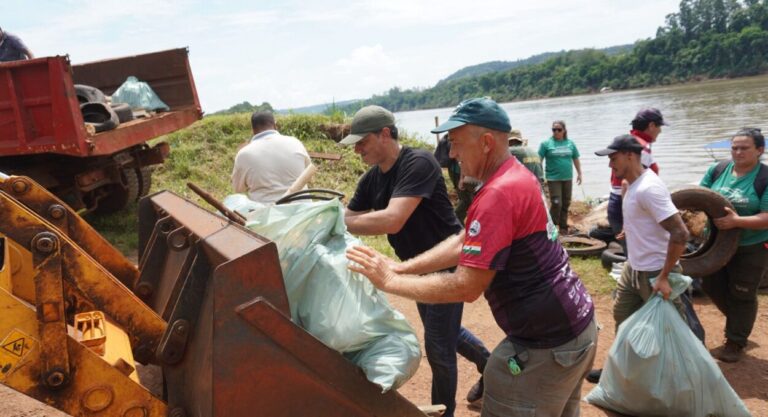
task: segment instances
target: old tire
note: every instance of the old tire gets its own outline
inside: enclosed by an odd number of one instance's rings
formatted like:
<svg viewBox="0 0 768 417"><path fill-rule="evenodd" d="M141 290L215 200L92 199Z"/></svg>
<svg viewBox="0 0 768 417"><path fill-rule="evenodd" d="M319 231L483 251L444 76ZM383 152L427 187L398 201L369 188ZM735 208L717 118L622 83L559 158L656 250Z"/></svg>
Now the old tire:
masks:
<svg viewBox="0 0 768 417"><path fill-rule="evenodd" d="M708 238L698 250L683 255L680 261L684 274L696 277L702 277L714 273L725 265L732 257L737 249L740 236L740 229L718 230L710 220L710 232ZM732 204L721 195L704 187L691 187L675 191L671 195L673 203L680 210L703 211L710 219L722 217L726 214L725 207L733 209Z"/></svg>
<svg viewBox="0 0 768 417"><path fill-rule="evenodd" d="M571 236L564 236L559 240L564 247L569 255L574 256L582 256L586 257L591 256L599 256L606 248L607 244L603 241L587 237Z"/></svg>
<svg viewBox="0 0 768 417"><path fill-rule="evenodd" d="M609 246L608 248L604 250L601 254L601 263L604 268L608 270L611 270L614 263L618 263L625 262L627 259L622 247Z"/></svg>
<svg viewBox="0 0 768 417"><path fill-rule="evenodd" d="M85 103L80 106L83 119L85 123L92 125L97 133L113 129L117 127L119 123L118 117L110 107L102 103Z"/></svg>
<svg viewBox="0 0 768 417"><path fill-rule="evenodd" d="M99 103L106 104L106 98L102 91L97 88L91 86L79 84L75 84L74 87L76 95L80 104L91 103Z"/></svg>
<svg viewBox="0 0 768 417"><path fill-rule="evenodd" d="M129 104L124 103L118 103L114 104L110 104L111 109L117 116L120 123L125 123L134 119L133 112Z"/></svg>
<svg viewBox="0 0 768 417"><path fill-rule="evenodd" d="M139 181L137 173L135 169L131 167L121 169L121 179L124 184L111 184L105 187L106 194L99 199L96 206L95 211L100 214L106 214L116 212L122 209L128 204L137 200L139 193Z"/></svg>

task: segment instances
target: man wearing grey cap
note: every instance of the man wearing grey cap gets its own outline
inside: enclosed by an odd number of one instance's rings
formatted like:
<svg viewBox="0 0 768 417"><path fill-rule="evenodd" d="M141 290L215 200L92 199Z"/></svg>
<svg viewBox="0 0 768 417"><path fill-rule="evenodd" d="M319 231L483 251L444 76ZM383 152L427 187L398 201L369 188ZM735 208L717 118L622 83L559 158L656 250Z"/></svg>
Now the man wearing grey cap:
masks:
<svg viewBox="0 0 768 417"><path fill-rule="evenodd" d="M411 259L461 231L461 226L453 211L447 192L441 169L433 155L425 150L403 147L398 141L398 134L393 114L380 106L367 106L358 111L353 118L350 134L339 143L352 146L370 168L362 177L345 213L345 222L349 231L357 235L385 235L401 261ZM428 361L432 370L432 400L434 404L444 404L447 408L445 416L454 416L457 379L457 352L475 364L480 373L484 369L489 353L480 340L461 326L463 302L443 304L418 303L417 307L425 329L424 343ZM472 402L482 398L482 385L479 381L469 393L468 400Z"/></svg>
<svg viewBox="0 0 768 417"><path fill-rule="evenodd" d="M593 363L596 349L597 333L592 300L582 282L570 266L568 255L557 239L558 231L550 219L537 179L511 155L508 149L508 135L511 129L507 113L496 103L485 97L462 102L447 121L432 132L437 133L448 131L451 142L451 157L458 159L463 174L483 180L468 213L465 233L451 236L434 248L417 257L398 264L368 247L354 247L347 252L350 269L366 275L376 287L384 291L426 303L472 302L484 293L497 323L507 336L493 351L484 370L485 391L481 416L486 417L533 415L572 417L579 415L582 379ZM453 266L457 266L455 272L437 272Z"/></svg>

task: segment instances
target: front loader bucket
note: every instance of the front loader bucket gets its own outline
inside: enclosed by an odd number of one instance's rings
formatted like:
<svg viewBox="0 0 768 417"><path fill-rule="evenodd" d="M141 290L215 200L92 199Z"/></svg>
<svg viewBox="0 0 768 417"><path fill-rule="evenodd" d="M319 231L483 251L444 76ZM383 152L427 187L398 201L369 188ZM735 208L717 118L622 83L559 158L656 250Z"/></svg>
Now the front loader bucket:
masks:
<svg viewBox="0 0 768 417"><path fill-rule="evenodd" d="M424 417L418 408L394 391L382 395L380 387L368 381L360 369L292 322L275 244L249 230L210 212L172 193L164 191L143 199L140 205L140 236L141 274L135 291L150 307L168 322L168 328L155 353L163 369L170 415L196 417L279 416L403 416Z"/></svg>

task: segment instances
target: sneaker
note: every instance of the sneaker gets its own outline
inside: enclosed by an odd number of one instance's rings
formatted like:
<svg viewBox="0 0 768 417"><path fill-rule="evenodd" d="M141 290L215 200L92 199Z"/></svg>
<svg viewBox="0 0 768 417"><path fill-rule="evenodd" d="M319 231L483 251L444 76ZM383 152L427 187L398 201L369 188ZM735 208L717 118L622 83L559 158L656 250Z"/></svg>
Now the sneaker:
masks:
<svg viewBox="0 0 768 417"><path fill-rule="evenodd" d="M602 369L594 369L590 371L589 371L586 377L586 380L591 383L597 384L599 381L602 373Z"/></svg>
<svg viewBox="0 0 768 417"><path fill-rule="evenodd" d="M723 362L730 363L734 363L739 361L742 355L743 347L730 340L726 340L722 350L718 355L718 359L719 359Z"/></svg>
<svg viewBox="0 0 768 417"><path fill-rule="evenodd" d="M484 390L484 386L483 377L481 376L477 383L474 384L469 391L466 398L470 405L476 405L482 401L483 394Z"/></svg>

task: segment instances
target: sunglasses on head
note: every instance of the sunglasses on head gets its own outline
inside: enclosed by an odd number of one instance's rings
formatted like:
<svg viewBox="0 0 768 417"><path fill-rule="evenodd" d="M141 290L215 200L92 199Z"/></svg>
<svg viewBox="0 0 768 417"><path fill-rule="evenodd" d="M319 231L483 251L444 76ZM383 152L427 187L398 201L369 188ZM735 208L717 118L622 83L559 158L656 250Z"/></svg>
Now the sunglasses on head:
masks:
<svg viewBox="0 0 768 417"><path fill-rule="evenodd" d="M561 128L552 128L552 131L555 132L561 132L564 130Z"/></svg>

